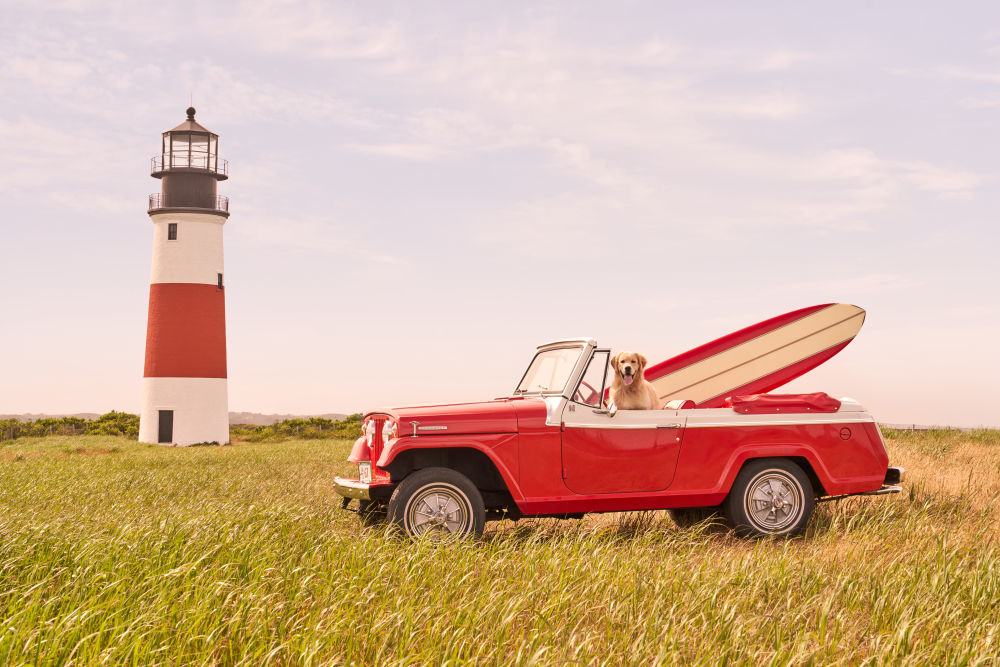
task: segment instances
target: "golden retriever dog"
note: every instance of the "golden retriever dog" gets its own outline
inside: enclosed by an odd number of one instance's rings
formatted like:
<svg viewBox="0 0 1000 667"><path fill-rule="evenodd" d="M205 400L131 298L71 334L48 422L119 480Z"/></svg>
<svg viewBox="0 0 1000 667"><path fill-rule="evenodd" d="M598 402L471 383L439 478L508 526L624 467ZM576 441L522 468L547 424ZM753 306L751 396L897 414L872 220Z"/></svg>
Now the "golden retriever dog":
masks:
<svg viewBox="0 0 1000 667"><path fill-rule="evenodd" d="M643 376L643 372L648 363L646 357L639 353L624 351L614 356L611 361L615 374L610 390L610 398L620 410L652 410L661 408L660 400L654 388Z"/></svg>

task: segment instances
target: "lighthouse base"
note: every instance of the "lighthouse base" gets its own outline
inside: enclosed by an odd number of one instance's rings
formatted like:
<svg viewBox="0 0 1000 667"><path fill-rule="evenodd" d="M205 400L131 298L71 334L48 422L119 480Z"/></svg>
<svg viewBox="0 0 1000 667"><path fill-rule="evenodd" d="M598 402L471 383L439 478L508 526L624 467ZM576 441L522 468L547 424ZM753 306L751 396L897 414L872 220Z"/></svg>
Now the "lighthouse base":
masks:
<svg viewBox="0 0 1000 667"><path fill-rule="evenodd" d="M144 377L142 387L142 401L139 430L139 442L145 443L184 446L201 443L227 444L229 439L227 378L186 378Z"/></svg>

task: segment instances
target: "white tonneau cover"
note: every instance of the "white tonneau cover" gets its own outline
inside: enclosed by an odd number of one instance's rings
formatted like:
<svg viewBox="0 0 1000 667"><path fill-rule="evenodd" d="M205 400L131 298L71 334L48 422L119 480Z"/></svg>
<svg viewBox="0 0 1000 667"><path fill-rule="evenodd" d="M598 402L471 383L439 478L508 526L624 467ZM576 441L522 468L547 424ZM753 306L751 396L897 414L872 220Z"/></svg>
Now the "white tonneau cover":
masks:
<svg viewBox="0 0 1000 667"><path fill-rule="evenodd" d="M544 397L547 407L547 425L620 429L671 427L703 428L845 423L866 423L875 421L856 400L848 398L841 399L840 409L836 412L815 412L768 414L741 414L730 408L710 408L643 410L618 410L613 417L605 411L598 411L585 406L571 404L563 397Z"/></svg>

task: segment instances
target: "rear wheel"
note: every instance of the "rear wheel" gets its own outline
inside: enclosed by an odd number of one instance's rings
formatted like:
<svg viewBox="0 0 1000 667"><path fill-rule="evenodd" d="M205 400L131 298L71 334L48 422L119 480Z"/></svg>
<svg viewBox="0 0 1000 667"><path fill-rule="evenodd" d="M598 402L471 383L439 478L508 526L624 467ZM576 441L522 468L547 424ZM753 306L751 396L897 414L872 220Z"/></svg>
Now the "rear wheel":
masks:
<svg viewBox="0 0 1000 667"><path fill-rule="evenodd" d="M805 531L815 503L812 485L808 477L798 465L786 459L763 459L748 462L739 473L723 506L728 523L738 533L749 536L791 536L800 534Z"/></svg>
<svg viewBox="0 0 1000 667"><path fill-rule="evenodd" d="M485 520L485 507L480 492L467 477L452 469L436 467L418 470L407 477L396 487L388 503L388 520L397 526L412 538L425 537L436 539L451 537L482 536Z"/></svg>

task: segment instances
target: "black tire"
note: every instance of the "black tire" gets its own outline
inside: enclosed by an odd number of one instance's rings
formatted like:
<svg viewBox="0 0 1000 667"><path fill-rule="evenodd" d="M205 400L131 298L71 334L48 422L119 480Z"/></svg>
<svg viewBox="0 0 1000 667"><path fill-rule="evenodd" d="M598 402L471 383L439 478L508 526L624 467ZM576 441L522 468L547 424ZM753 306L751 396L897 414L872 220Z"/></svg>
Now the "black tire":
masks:
<svg viewBox="0 0 1000 667"><path fill-rule="evenodd" d="M362 524L366 526L375 526L384 522L387 516L385 508L372 500L359 500L358 517Z"/></svg>
<svg viewBox="0 0 1000 667"><path fill-rule="evenodd" d="M747 462L738 475L723 506L726 518L731 528L741 535L755 537L778 536L790 537L804 533L815 504L814 491L809 478L798 465L788 459L761 459Z"/></svg>
<svg viewBox="0 0 1000 667"><path fill-rule="evenodd" d="M448 468L435 467L421 469L409 475L395 489L388 503L388 520L412 538L425 537L437 538L458 537L481 537L485 523L485 506L479 491L465 475Z"/></svg>
<svg viewBox="0 0 1000 667"><path fill-rule="evenodd" d="M710 506L706 507L671 508L667 510L670 517L680 529L688 529L703 522L710 520L718 522L724 520L724 518L721 506Z"/></svg>

